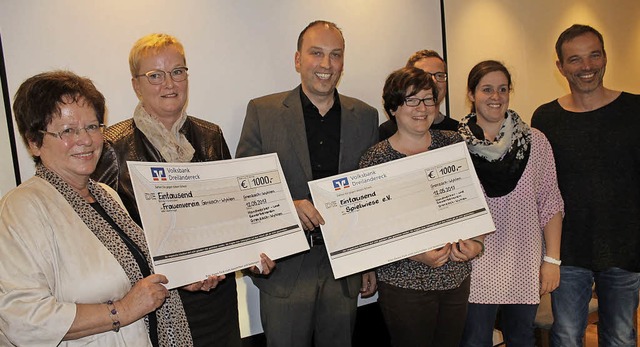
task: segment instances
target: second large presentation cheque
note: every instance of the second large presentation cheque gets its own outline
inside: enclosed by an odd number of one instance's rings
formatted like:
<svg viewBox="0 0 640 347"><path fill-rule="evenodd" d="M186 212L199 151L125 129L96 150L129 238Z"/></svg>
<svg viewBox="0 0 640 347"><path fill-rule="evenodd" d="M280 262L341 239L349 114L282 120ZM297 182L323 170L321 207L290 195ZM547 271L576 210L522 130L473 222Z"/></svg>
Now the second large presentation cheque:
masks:
<svg viewBox="0 0 640 347"><path fill-rule="evenodd" d="M334 275L338 278L386 264L443 246L447 243L469 238L494 231L495 227L465 143L458 143L453 145L347 173L309 182L314 204L325 220L322 230Z"/></svg>
<svg viewBox="0 0 640 347"><path fill-rule="evenodd" d="M201 280L208 275L224 274L259 264L259 253L265 253L273 260L309 249L276 153L247 158L197 163L169 163L127 162L143 226L149 247L155 272L166 275L169 280L168 288L173 288Z"/></svg>

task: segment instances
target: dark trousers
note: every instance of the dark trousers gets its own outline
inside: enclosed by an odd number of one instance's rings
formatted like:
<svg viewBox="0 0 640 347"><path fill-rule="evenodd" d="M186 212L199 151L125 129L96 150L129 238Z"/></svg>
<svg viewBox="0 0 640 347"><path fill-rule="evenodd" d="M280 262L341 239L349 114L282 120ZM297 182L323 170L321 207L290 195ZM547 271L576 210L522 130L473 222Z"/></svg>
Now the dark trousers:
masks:
<svg viewBox="0 0 640 347"><path fill-rule="evenodd" d="M447 290L421 291L401 288L382 282L378 283L379 297L378 301L394 347L432 346L443 347L458 347L463 332L467 311L470 283L469 276L458 288Z"/></svg>
<svg viewBox="0 0 640 347"><path fill-rule="evenodd" d="M272 296L264 292L260 294L261 312L261 319L267 342L268 347L320 347L351 346L352 337L357 309L357 298L348 296L347 284L345 279L335 280L326 251L325 246L314 246L305 256L299 276L291 295L285 298Z"/></svg>
<svg viewBox="0 0 640 347"><path fill-rule="evenodd" d="M226 347L241 347L241 342L238 318L238 306L236 284L234 274L227 274L226 279L219 283L217 287L209 292L200 291L194 292L179 290L193 339L195 347L223 346Z"/></svg>

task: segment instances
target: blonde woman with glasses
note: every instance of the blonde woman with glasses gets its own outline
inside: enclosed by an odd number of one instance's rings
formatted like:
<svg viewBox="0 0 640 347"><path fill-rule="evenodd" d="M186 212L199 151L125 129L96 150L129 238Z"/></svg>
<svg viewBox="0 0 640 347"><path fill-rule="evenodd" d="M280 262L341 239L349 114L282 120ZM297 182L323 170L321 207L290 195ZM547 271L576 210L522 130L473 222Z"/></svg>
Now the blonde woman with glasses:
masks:
<svg viewBox="0 0 640 347"><path fill-rule="evenodd" d="M164 162L200 162L230 159L231 155L220 127L213 123L188 115L185 110L188 97L188 69L183 45L173 36L165 34L150 34L139 39L130 50L129 61L132 87L139 101L131 118L111 126L105 132L105 149L93 178L109 185L118 192L133 219L140 224L140 218L126 162L131 161ZM241 346L236 285L234 274L218 276L211 276L206 280L180 289L179 293L184 305L195 346ZM262 254L263 274L268 274L275 264ZM253 271L259 271L254 266Z"/></svg>

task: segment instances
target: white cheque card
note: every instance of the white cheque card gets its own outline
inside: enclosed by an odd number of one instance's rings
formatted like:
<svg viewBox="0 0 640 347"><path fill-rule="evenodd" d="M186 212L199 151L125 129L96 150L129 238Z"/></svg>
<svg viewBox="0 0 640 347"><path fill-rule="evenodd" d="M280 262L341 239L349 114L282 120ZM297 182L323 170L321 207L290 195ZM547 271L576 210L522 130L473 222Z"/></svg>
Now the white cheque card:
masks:
<svg viewBox="0 0 640 347"><path fill-rule="evenodd" d="M443 246L448 242L454 242L494 231L495 227L465 143L458 143L449 146L347 173L309 182L314 204L325 220L325 224L321 228L335 278L367 270Z"/></svg>
<svg viewBox="0 0 640 347"><path fill-rule="evenodd" d="M259 264L259 253L265 253L273 260L309 249L276 153L240 159L193 163L127 162L144 230L150 250L155 271L168 276L170 289L204 279L208 275L228 273Z"/></svg>

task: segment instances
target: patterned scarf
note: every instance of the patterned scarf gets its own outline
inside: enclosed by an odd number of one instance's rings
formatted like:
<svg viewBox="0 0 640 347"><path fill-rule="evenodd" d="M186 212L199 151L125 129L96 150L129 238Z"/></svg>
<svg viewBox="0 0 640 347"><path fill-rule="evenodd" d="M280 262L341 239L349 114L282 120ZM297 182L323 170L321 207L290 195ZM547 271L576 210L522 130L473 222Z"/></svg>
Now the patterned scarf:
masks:
<svg viewBox="0 0 640 347"><path fill-rule="evenodd" d="M522 121L518 114L511 110L507 110L506 116L498 135L494 141L487 140L481 127L477 125L477 114L471 113L461 120L458 131L466 142L479 178L488 197L499 197L509 194L516 186L526 167L530 153L531 137L531 131L528 125Z"/></svg>
<svg viewBox="0 0 640 347"><path fill-rule="evenodd" d="M137 128L147 137L152 144L160 153L166 162L190 162L195 152L193 147L183 134L179 131L183 125L187 118L186 112L182 112L181 116L173 125L171 131L167 130L165 126L147 112L143 107L141 101L134 110L133 119Z"/></svg>
<svg viewBox="0 0 640 347"><path fill-rule="evenodd" d="M63 196L87 226L118 261L127 275L132 286L143 277L137 262L118 234L118 232L67 183L56 174L48 169L43 164L38 164L36 168L36 176L45 180L57 189ZM161 307L156 310L158 322L158 335L160 346L165 347L173 346L188 347L193 346L192 340L185 313L177 290L170 290L170 296ZM88 189L95 199L113 220L136 244L142 250L147 262L151 265L151 261L146 244L146 240L142 231L131 219L122 207L101 187L94 180L89 180ZM148 317L144 318L148 328Z"/></svg>

